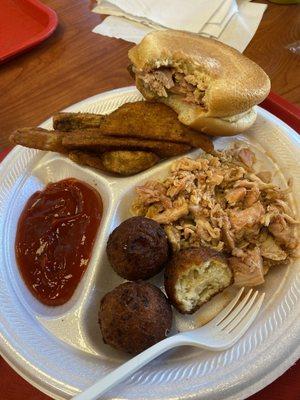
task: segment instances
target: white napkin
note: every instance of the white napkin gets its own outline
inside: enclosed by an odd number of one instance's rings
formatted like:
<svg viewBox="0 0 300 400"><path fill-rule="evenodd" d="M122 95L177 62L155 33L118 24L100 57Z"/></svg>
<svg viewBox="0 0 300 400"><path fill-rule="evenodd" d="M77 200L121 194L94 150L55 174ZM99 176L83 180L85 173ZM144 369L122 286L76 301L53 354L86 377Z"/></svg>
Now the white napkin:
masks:
<svg viewBox="0 0 300 400"><path fill-rule="evenodd" d="M225 0L221 6L221 7L217 9L210 19L208 23L205 24L199 33L217 38L221 33L224 29L234 14L238 12L238 8L235 0ZM125 12L120 8L113 4L108 1L104 1L98 0L99 4L93 9L93 12L98 13L124 17L130 20L141 23L156 29L163 27L167 28L167 26L154 23L154 22L147 19L148 18L134 16Z"/></svg>
<svg viewBox="0 0 300 400"><path fill-rule="evenodd" d="M115 16L108 16L102 23L94 28L92 32L106 36L124 40L135 43L139 43L145 35L154 30L147 26L137 22L131 21L126 18Z"/></svg>
<svg viewBox="0 0 300 400"><path fill-rule="evenodd" d="M184 30L196 33L198 33L218 9L222 6L223 0L108 0L112 5L116 6L126 14L129 15L151 21L156 24L172 29ZM101 7L102 1L98 1Z"/></svg>
<svg viewBox="0 0 300 400"><path fill-rule="evenodd" d="M238 10L237 5L235 0L225 0L210 18L197 33L203 33L210 36L218 37L231 18ZM95 13L111 15L117 16L124 17L133 21L141 23L156 29L161 27L168 28L167 24L159 24L152 21L147 18L143 17L136 16L126 12L111 2L113 1L98 0L98 4L93 10ZM182 30L189 30L186 28L182 28Z"/></svg>
<svg viewBox="0 0 300 400"><path fill-rule="evenodd" d="M217 12L201 30L199 33L214 37L214 38L218 38L221 33L230 21L235 14L238 13L238 7L236 1L228 1L230 2L225 1L222 6Z"/></svg>
<svg viewBox="0 0 300 400"><path fill-rule="evenodd" d="M206 36L212 36L242 52L243 52L255 34L267 5L263 4L251 3L247 0L237 0L238 9L234 1L223 1L222 7L219 8L208 22L203 27L201 31L201 35ZM155 29L164 29L164 27L142 17L137 17L126 13L110 2L98 0L99 5L92 11L103 14L111 14L102 23L94 28L93 32L107 36L125 40L130 42L139 43L146 34ZM142 3L147 0L141 0Z"/></svg>
<svg viewBox="0 0 300 400"><path fill-rule="evenodd" d="M159 29L159 27L164 28L164 27L149 20L145 18L141 17L134 16L125 12L118 7L111 3L107 1L98 0L98 4L93 10L93 12L101 14L105 14L115 16L124 17L132 21L138 22L144 25L146 25L155 29Z"/></svg>
<svg viewBox="0 0 300 400"><path fill-rule="evenodd" d="M219 37L218 40L228 45L233 47L241 52L245 50L257 30L268 4L255 3L251 3L247 1L241 1L239 7L239 13L235 15Z"/></svg>
<svg viewBox="0 0 300 400"><path fill-rule="evenodd" d="M216 24L221 24L233 6L236 10L237 8L236 1L234 0L224 0L222 3L222 4L219 9L215 12L211 18L210 17L209 23Z"/></svg>

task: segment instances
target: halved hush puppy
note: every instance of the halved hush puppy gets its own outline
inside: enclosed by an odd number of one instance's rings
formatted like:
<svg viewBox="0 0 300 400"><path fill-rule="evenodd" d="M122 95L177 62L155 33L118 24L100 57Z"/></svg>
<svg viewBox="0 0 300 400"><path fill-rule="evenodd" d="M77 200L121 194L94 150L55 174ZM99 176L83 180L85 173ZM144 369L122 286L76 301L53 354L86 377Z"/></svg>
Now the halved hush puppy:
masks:
<svg viewBox="0 0 300 400"><path fill-rule="evenodd" d="M173 306L180 312L186 314L194 313L200 306L208 301L215 295L222 291L233 282L233 275L226 258L222 255L206 247L199 247L201 248L183 250L174 254L168 263L165 270L165 289L168 297Z"/></svg>

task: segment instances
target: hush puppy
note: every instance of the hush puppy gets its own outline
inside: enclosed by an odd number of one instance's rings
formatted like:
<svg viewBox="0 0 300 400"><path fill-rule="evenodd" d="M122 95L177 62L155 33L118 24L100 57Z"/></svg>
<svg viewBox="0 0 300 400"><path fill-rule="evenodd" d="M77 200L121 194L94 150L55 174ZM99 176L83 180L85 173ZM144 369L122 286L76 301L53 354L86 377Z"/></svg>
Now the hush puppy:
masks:
<svg viewBox="0 0 300 400"><path fill-rule="evenodd" d="M119 350L132 354L137 354L165 338L170 330L172 322L172 310L165 295L158 288L151 284L140 281L138 282L127 282L120 285L108 293L103 297L100 305L99 318L99 322L104 342Z"/></svg>
<svg viewBox="0 0 300 400"><path fill-rule="evenodd" d="M126 279L134 281L139 280L144 280L154 276L162 270L168 258L169 250L167 237L164 231L156 221L143 217L132 217L123 222L113 231L109 237L107 245L107 256L113 268L117 274Z"/></svg>

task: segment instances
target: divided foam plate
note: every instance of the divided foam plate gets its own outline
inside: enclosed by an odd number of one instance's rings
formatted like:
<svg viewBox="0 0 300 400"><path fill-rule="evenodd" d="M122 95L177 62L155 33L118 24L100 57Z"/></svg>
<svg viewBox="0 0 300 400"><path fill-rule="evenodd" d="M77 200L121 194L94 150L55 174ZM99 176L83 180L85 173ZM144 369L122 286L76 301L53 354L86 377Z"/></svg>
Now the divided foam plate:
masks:
<svg viewBox="0 0 300 400"><path fill-rule="evenodd" d="M119 178L85 167L78 166L62 155L32 150L17 146L0 167L0 262L2 266L0 272L0 348L4 356L24 376L32 383L56 398L67 398L88 386L127 359L126 355L112 349L103 343L97 322L99 303L103 295L123 281L109 265L105 250L107 239L112 230L122 221L130 216L130 205L134 197L134 187L150 179L160 179L167 175L173 160L165 161L147 171L128 178ZM297 339L300 329L299 323L300 279L300 265L299 260L287 268L276 268L269 273L265 284L258 289L267 293L260 315L246 335L232 348L219 354L186 347L169 352L136 373L122 385L108 393L105 398L132 399L173 399L178 398L217 399L222 394L222 399L244 398L268 383L290 366L299 354L299 343ZM14 244L17 222L24 205L31 194L48 184L68 177L73 177L87 182L100 192L104 206L104 212L88 268L70 301L62 306L53 308L44 306L33 298L20 277L15 259ZM300 186L299 139L291 129L267 112L259 108L257 123L244 135L232 138L218 138L215 142L215 148L222 149L237 140L245 142L253 148L258 158L261 169L273 170L276 183L284 187L289 177L294 179L293 194L299 193ZM69 108L70 111L81 111L99 113L111 112L125 102L139 100L142 96L133 88L125 88L94 97ZM229 288L204 306L193 316L183 316L174 311L173 331L190 329L211 316L235 294L235 288ZM289 201L299 217L299 201L296 195L291 195ZM150 280L163 290L163 272ZM41 125L46 128L52 128L50 120ZM192 157L202 151L194 151Z"/></svg>

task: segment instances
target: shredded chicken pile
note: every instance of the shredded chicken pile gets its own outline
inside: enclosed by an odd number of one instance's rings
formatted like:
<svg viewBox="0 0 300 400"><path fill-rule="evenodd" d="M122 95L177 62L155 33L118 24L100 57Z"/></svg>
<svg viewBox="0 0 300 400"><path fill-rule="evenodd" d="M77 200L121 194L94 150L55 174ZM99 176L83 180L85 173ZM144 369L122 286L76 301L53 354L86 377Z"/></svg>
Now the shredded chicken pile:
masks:
<svg viewBox="0 0 300 400"><path fill-rule="evenodd" d="M177 71L173 68L165 68L160 68L151 72L143 73L137 72L137 77L143 81L146 86L160 97L167 97L169 92L185 96L185 101L189 103L194 103L204 107L202 100L205 94L206 86L207 86L204 82L198 83L194 75L185 75L182 73Z"/></svg>
<svg viewBox="0 0 300 400"><path fill-rule="evenodd" d="M272 266L289 263L297 254L299 244L295 225L299 223L295 219L286 198L290 188L282 190L271 182L271 173L266 171L254 173L255 154L249 149L235 146L234 148L213 154L205 154L196 159L186 157L175 162L171 168L171 174L163 181L150 181L136 189L137 195L132 207L133 214L154 219L163 226L174 251L204 245L228 255L230 264L233 270L236 284L242 286L254 286L264 283L264 276Z"/></svg>

